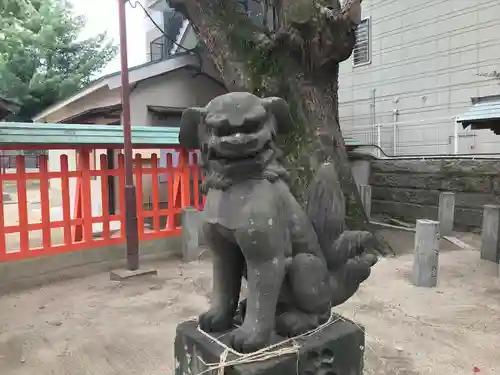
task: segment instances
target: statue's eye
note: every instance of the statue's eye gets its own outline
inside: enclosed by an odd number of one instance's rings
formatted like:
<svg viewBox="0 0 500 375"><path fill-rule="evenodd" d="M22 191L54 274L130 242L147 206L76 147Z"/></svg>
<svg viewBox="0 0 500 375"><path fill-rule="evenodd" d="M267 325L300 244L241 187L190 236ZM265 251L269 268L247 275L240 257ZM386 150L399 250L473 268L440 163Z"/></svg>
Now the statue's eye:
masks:
<svg viewBox="0 0 500 375"><path fill-rule="evenodd" d="M247 134L256 132L259 128L261 124L261 122L260 120L256 120L252 119L250 120L246 120L244 124L242 125L241 129L243 133L247 133Z"/></svg>
<svg viewBox="0 0 500 375"><path fill-rule="evenodd" d="M229 128L225 127L221 128L220 128L218 132L220 136L230 136L231 134L231 132Z"/></svg>
<svg viewBox="0 0 500 375"><path fill-rule="evenodd" d="M215 127L214 128L214 132L217 136L221 137L230 136L233 132L231 126L228 124L219 124L219 126Z"/></svg>

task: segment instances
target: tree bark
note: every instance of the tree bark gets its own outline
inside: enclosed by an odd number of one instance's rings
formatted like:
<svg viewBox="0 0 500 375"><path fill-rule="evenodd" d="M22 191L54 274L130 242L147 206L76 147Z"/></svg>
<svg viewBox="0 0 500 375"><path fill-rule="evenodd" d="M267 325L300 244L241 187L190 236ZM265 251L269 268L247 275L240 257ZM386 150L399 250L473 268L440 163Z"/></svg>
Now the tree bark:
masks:
<svg viewBox="0 0 500 375"><path fill-rule="evenodd" d="M330 162L336 167L341 187L347 201L346 214L355 228L367 228L368 221L350 167L338 117L338 64L350 57L355 43L355 30L360 19L360 0L348 0L342 9L338 0L281 0L280 18L281 24L277 33L271 33L252 22L237 7L237 0L172 0L171 5L187 16L227 87L231 91L249 91L262 96L275 95L283 97L289 102L297 127L291 136L281 142L288 168L292 174L292 189L297 198L301 198L315 171L321 163Z"/></svg>

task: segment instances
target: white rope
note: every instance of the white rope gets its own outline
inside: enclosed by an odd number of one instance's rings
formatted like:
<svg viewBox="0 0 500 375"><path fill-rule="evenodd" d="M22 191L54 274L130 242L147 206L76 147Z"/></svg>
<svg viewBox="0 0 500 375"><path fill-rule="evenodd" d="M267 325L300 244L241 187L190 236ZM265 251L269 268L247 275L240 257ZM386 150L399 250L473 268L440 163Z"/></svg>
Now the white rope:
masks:
<svg viewBox="0 0 500 375"><path fill-rule="evenodd" d="M220 358L220 367L218 370L218 375L224 375L224 371L225 365L229 352L226 348L221 355Z"/></svg>
<svg viewBox="0 0 500 375"><path fill-rule="evenodd" d="M297 361L298 361L300 346L296 341L297 339L309 337L321 331L327 327L337 322L343 320L332 312L328 321L313 330L307 332L284 340L278 343L269 346L252 353L246 354L241 353L228 346L219 340L222 336L216 338L204 331L198 326L198 331L219 345L224 348L219 360L219 363L206 363L198 355L198 359L208 368L197 375L201 375L211 371L217 370L218 375L223 375L224 369L227 367L249 363L260 362L285 355L292 354L297 355ZM235 354L238 358L231 361L226 361L229 353ZM282 348L282 346L289 343L293 343L291 347L286 347Z"/></svg>

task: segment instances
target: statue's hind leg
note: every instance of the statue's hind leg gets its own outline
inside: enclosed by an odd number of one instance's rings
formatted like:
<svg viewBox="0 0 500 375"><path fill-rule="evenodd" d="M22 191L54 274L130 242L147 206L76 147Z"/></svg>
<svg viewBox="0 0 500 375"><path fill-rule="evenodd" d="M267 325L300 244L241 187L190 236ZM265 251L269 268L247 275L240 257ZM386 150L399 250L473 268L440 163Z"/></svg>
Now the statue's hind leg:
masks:
<svg viewBox="0 0 500 375"><path fill-rule="evenodd" d="M331 297L331 289L329 272L323 259L306 253L296 255L287 270L287 278L286 282L290 295L285 298L289 303L286 310L279 315L276 320L276 327L278 334L289 337L304 333L317 327L328 320L330 315Z"/></svg>

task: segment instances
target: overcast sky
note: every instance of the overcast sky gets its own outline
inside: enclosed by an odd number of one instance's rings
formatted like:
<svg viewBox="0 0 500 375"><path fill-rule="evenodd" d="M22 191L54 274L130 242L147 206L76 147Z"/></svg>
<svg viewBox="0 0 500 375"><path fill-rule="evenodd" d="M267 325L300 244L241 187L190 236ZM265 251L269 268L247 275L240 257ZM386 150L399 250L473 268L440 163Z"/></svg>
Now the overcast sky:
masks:
<svg viewBox="0 0 500 375"><path fill-rule="evenodd" d="M87 19L87 26L85 30L84 36L94 35L105 30L118 44L119 38L118 8L117 5L119 0L71 0L74 5L75 11L84 15ZM146 62L145 34L144 27L145 23L144 14L140 6L134 9L128 4L126 5L127 15L128 61L130 67ZM106 67L102 74L108 74L120 70L119 53L117 57Z"/></svg>

